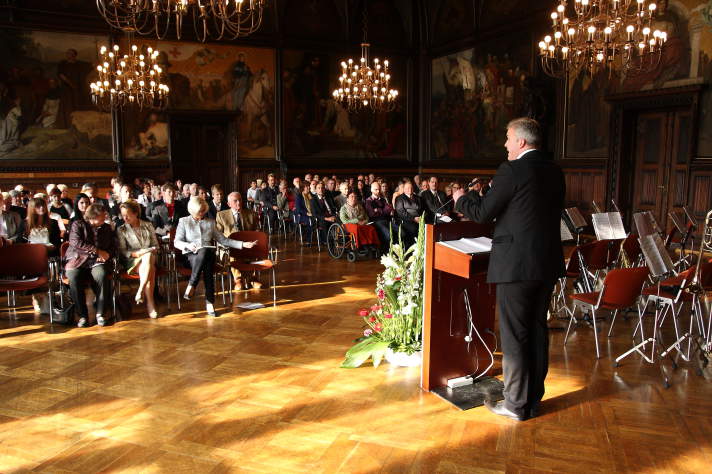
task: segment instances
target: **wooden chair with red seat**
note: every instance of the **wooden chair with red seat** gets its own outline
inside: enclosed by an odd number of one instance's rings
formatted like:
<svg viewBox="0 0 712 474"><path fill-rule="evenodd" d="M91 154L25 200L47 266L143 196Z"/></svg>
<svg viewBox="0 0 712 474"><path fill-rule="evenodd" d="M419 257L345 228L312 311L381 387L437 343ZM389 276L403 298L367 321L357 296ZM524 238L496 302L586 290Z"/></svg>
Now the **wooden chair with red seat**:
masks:
<svg viewBox="0 0 712 474"><path fill-rule="evenodd" d="M50 324L53 323L53 313L52 290L47 274L49 268L47 247L42 244L14 244L0 247L0 277L15 277L19 279L8 279L0 280L0 292L7 292L24 291L47 287L49 302Z"/></svg>
<svg viewBox="0 0 712 474"><path fill-rule="evenodd" d="M272 277L273 301L273 305L276 306L276 250L269 247L269 239L266 233L257 231L243 231L230 234L230 239L240 240L244 242L257 241L256 245L250 249L245 248L241 249L230 249L230 256L233 260L230 262L230 266L242 272L265 271L271 271Z"/></svg>
<svg viewBox="0 0 712 474"><path fill-rule="evenodd" d="M597 292L578 293L571 295L574 306L563 344L566 345L572 325L577 322L575 315L577 309L588 309L591 313L597 358L600 358L600 354L596 316L598 310L614 311L613 326L617 312L635 306L638 298L641 294L642 287L649 274L649 269L645 267L636 267L638 268L618 269L611 270L605 277L602 290Z"/></svg>

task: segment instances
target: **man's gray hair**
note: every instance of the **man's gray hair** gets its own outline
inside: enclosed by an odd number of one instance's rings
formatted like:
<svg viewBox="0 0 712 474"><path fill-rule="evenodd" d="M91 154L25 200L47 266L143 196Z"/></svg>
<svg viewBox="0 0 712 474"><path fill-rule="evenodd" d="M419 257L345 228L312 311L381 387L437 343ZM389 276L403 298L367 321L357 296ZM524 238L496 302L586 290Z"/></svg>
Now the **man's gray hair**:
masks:
<svg viewBox="0 0 712 474"><path fill-rule="evenodd" d="M541 146L543 140L543 136L541 126L536 120L525 117L512 120L508 123L507 128L512 130L518 138L524 140L529 145L535 147Z"/></svg>

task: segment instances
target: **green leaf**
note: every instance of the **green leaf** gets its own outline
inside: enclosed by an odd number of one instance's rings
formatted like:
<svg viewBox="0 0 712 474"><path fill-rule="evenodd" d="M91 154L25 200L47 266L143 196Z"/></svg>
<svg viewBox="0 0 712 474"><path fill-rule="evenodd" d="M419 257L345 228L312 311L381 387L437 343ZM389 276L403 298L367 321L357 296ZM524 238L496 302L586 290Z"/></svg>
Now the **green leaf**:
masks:
<svg viewBox="0 0 712 474"><path fill-rule="evenodd" d="M380 364L389 345L386 341L381 341L381 344L374 347L371 354L371 359L372 357L374 367L378 367Z"/></svg>
<svg viewBox="0 0 712 474"><path fill-rule="evenodd" d="M341 365L341 368L355 368L359 367L371 357L376 350L376 357L378 357L378 351L385 351L386 343L375 337L370 337L351 347L347 352L344 360ZM374 365L376 365L374 359Z"/></svg>

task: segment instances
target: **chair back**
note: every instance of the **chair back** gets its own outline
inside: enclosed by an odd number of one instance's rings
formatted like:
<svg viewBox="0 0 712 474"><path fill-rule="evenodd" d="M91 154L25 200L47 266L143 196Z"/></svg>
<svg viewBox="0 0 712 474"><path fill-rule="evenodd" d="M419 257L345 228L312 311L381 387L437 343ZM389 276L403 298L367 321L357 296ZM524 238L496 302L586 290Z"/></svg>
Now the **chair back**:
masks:
<svg viewBox="0 0 712 474"><path fill-rule="evenodd" d="M266 233L258 231L242 231L232 233L229 238L235 240L239 240L245 242L257 241L257 244L253 247L249 249L245 248L239 249L230 248L230 256L239 259L269 259L269 239Z"/></svg>
<svg viewBox="0 0 712 474"><path fill-rule="evenodd" d="M605 240L601 241L595 241L579 246L579 252L580 252L585 264L589 270L601 270L606 268L608 263L608 255L609 241Z"/></svg>
<svg viewBox="0 0 712 474"><path fill-rule="evenodd" d="M605 276L602 300L602 305L617 307L621 308L633 306L637 298L641 293L643 285L649 274L649 267L637 267L635 268L613 269Z"/></svg>
<svg viewBox="0 0 712 474"><path fill-rule="evenodd" d="M569 257L566 263L566 270L567 274L576 274L576 275L580 274L579 250L579 247L574 247L571 252Z"/></svg>
<svg viewBox="0 0 712 474"><path fill-rule="evenodd" d="M42 244L15 244L11 245L0 247L0 275L5 276L22 276L31 277L40 276L48 271L48 251L46 246Z"/></svg>
<svg viewBox="0 0 712 474"><path fill-rule="evenodd" d="M630 233L623 242L621 246L627 257L630 264L632 264L637 261L641 253L641 249L638 237L638 234Z"/></svg>
<svg viewBox="0 0 712 474"><path fill-rule="evenodd" d="M63 242L60 247L60 257L63 261L64 260L66 253L70 244L68 243L70 242Z"/></svg>

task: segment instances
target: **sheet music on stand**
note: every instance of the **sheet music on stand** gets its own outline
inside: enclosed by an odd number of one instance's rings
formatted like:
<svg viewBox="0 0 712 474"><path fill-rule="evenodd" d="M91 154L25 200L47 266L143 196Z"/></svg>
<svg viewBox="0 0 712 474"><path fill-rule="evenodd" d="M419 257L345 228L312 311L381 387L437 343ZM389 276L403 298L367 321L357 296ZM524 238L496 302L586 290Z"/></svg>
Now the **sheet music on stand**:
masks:
<svg viewBox="0 0 712 474"><path fill-rule="evenodd" d="M566 216L567 216L573 226L575 231L580 232L580 230L586 227L587 223L585 219L578 208L573 207L565 209Z"/></svg>
<svg viewBox="0 0 712 474"><path fill-rule="evenodd" d="M675 212L671 212L668 214L678 232L682 235L686 234L687 230L684 224L685 219L681 219L681 217L679 213Z"/></svg>
<svg viewBox="0 0 712 474"><path fill-rule="evenodd" d="M560 221L560 229L561 241L564 242L574 240L573 234L572 233L568 226L563 218Z"/></svg>
<svg viewBox="0 0 712 474"><path fill-rule="evenodd" d="M606 213L596 213L592 214L592 223L598 240L618 240L625 239L627 235L623 224L621 214L618 212L608 212Z"/></svg>
<svg viewBox="0 0 712 474"><path fill-rule="evenodd" d="M634 220L637 232L640 237L651 235L655 233L660 233L660 230L654 217L650 211L644 211L633 214Z"/></svg>
<svg viewBox="0 0 712 474"><path fill-rule="evenodd" d="M639 238L641 249L652 275L656 277L672 272L675 267L670 256L667 251L659 234L654 233L649 235Z"/></svg>

